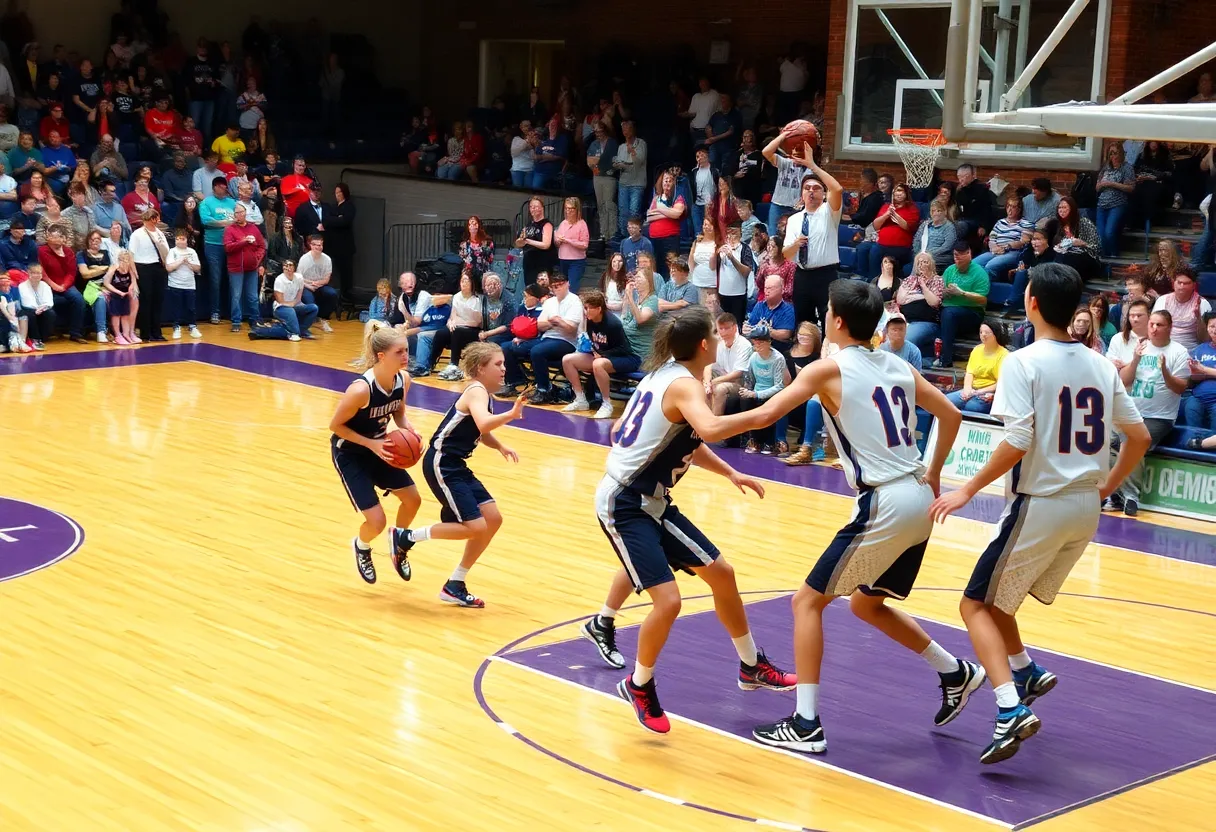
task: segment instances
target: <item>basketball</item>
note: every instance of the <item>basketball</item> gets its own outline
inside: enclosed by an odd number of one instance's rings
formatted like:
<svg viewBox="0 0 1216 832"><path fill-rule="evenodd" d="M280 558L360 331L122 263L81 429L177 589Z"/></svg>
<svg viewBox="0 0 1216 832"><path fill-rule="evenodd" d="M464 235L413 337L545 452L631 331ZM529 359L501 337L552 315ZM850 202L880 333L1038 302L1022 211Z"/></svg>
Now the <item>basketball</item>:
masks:
<svg viewBox="0 0 1216 832"><path fill-rule="evenodd" d="M802 153L804 143L809 144L813 151L817 145L820 131L811 122L804 120L795 120L786 125L785 130L789 131L781 146L782 150L788 155L794 152Z"/></svg>
<svg viewBox="0 0 1216 832"><path fill-rule="evenodd" d="M406 430L395 430L389 432L385 440L385 444L394 459L392 464L396 467L404 469L409 468L416 464L422 456L422 447L421 442L415 434Z"/></svg>

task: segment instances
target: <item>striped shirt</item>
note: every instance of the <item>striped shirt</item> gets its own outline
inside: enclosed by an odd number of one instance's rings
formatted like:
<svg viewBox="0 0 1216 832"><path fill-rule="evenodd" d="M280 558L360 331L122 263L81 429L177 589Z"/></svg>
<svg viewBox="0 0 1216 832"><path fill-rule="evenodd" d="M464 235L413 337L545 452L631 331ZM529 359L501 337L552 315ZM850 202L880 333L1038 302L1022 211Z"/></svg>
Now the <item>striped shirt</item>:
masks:
<svg viewBox="0 0 1216 832"><path fill-rule="evenodd" d="M990 234L991 241L995 244L1007 247L1020 242L1023 237L1031 234L1034 229L1034 224L1028 220L1024 219L1018 220L1015 224L1004 218L996 222Z"/></svg>

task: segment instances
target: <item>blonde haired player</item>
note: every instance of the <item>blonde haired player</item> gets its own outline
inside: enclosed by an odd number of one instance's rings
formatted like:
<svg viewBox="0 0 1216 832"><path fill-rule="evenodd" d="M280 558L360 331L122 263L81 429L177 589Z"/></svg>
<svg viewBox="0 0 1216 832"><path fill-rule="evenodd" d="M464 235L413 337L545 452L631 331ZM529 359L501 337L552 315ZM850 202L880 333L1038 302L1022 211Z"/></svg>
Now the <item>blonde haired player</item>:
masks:
<svg viewBox="0 0 1216 832"><path fill-rule="evenodd" d="M372 319L365 327L362 354L358 364L366 371L350 384L342 396L331 420L331 458L351 502L365 519L351 544L360 576L368 583L376 583L376 572L372 557L372 540L386 528L387 520L376 489L388 491L400 501L396 521L398 526L407 526L417 513L421 501L417 488L408 472L391 464L392 456L384 446L390 419L398 427L421 437L406 418L405 401L411 380L404 371L408 363L408 348L405 333L381 321ZM395 557L394 563L403 579L409 580L408 565L403 573Z"/></svg>
<svg viewBox="0 0 1216 832"><path fill-rule="evenodd" d="M1031 269L1024 305L1037 336L1033 344L1006 357L991 413L1005 422L1006 435L987 463L962 489L939 497L930 508L933 518L940 522L992 482L1010 472L1013 496L976 566L959 607L975 649L995 689L998 709L993 739L980 756L981 763L996 763L1015 755L1021 742L1037 733L1041 722L1027 705L1056 686L1056 677L1033 662L1024 648L1015 616L1027 593L1049 605L1097 530L1101 504L1137 465L1150 445L1150 434L1111 361L1069 336L1068 327L1083 295L1083 282L1074 268L1050 262ZM1125 436L1113 469L1109 470L1111 436L1116 426Z"/></svg>
<svg viewBox="0 0 1216 832"><path fill-rule="evenodd" d="M484 602L468 590L465 579L504 521L495 500L466 464L480 442L498 450L507 461L518 462L518 454L491 434L493 430L521 417L528 391L518 397L510 410L495 415L489 390L499 390L505 382L506 371L501 347L491 342L477 342L466 346L461 356L461 370L470 380L455 403L446 412L432 437L421 466L427 483L441 506L441 523L411 530L405 522L390 531L394 554L394 562L407 580L409 575L408 551L417 543L431 539L466 540L463 557L438 596L442 602L464 607L484 608Z"/></svg>

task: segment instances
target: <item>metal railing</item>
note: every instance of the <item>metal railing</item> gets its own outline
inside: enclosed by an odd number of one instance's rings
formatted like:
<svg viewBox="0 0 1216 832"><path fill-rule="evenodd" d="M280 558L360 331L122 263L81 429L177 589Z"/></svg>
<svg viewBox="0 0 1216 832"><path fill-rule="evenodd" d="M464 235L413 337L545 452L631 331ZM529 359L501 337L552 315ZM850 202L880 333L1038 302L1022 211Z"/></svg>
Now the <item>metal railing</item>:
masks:
<svg viewBox="0 0 1216 832"><path fill-rule="evenodd" d="M611 237L617 230L612 228L607 234L603 234L599 228L598 209L595 199L582 196L578 196L582 204L582 217L586 221L592 238L603 236ZM545 216L556 228L564 219L564 205L565 197L541 196L545 211ZM517 235L524 226L532 221L529 206L532 198L525 200L516 216L513 227Z"/></svg>
<svg viewBox="0 0 1216 832"><path fill-rule="evenodd" d="M390 276L413 270L418 262L436 259L444 253L457 252L466 227L463 220L449 220L445 222L410 224L397 224L390 227L385 234L385 269ZM483 219L483 228L493 239L498 254L504 257L513 244L514 234L508 221L504 219Z"/></svg>

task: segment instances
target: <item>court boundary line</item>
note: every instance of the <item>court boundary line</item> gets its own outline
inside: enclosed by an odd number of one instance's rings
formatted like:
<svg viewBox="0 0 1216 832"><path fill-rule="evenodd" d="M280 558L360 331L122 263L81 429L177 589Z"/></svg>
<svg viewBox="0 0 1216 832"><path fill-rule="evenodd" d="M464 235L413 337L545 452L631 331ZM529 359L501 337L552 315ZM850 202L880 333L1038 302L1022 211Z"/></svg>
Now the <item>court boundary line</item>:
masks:
<svg viewBox="0 0 1216 832"><path fill-rule="evenodd" d="M165 344L135 351L42 354L11 359L16 366L31 360L37 362L46 358L73 359L81 363L69 366L38 369L36 364L29 374L36 374L122 367L134 367L189 362L238 372L251 376L295 383L308 388L340 393L341 389L310 381L233 366L212 355L212 351L230 353L259 361L296 368L302 373L322 374L329 373L351 374L351 370L326 366L296 359L259 353L228 346L203 342L192 342L188 344ZM856 496L850 489L841 490L779 479L763 472L749 471L749 475L765 481L816 493L848 499ZM1176 557L1167 553L1147 551L1103 540L1094 540L1093 544L1151 557L1216 569L1216 564ZM542 428L528 426L528 419L507 427L585 444L594 444L606 447L603 443L562 432L549 432ZM1212 537L1212 533L1173 529L1153 523L1122 518L1110 518L1167 535L1172 531L1180 531L1185 534ZM980 523L988 528L1000 521L959 514L955 519ZM428 384L421 384L429 393L455 397L457 392ZM104 364L106 356L131 356L126 363ZM443 412L414 403L412 407L435 414ZM532 409L556 417L563 415L541 408ZM172 356L165 357L155 354L170 349L175 351ZM1115 533L1102 530L1100 525L1098 535L1105 537ZM201 354L178 355L178 350ZM962 511L975 507L973 502ZM583 417L566 417L568 421ZM990 499L1002 499L987 494ZM133 360L145 355L147 359Z"/></svg>

